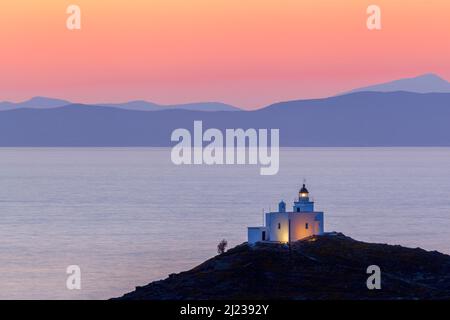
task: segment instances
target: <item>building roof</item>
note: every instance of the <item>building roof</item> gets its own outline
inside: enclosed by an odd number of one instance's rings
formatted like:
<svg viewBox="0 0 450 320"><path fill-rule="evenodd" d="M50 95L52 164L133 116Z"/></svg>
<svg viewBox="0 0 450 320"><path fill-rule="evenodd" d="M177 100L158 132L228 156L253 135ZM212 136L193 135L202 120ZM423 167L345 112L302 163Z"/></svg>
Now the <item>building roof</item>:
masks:
<svg viewBox="0 0 450 320"><path fill-rule="evenodd" d="M300 193L309 193L309 192L306 187L304 183L300 191Z"/></svg>

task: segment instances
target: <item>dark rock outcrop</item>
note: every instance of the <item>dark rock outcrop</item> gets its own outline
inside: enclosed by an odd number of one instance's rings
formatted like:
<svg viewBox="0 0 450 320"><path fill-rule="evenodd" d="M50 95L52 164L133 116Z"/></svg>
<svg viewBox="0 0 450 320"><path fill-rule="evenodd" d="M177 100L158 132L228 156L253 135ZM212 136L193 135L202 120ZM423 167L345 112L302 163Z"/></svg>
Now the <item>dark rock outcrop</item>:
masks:
<svg viewBox="0 0 450 320"><path fill-rule="evenodd" d="M181 300L228 299L450 299L450 256L435 252L390 245L366 243L354 240L341 234L329 234L322 236L316 236L287 245L263 243L252 246L243 244L209 260L189 271L170 275L167 279L150 283L118 299ZM370 276L366 272L368 265L378 265L381 269L381 290L367 290L366 280Z"/></svg>

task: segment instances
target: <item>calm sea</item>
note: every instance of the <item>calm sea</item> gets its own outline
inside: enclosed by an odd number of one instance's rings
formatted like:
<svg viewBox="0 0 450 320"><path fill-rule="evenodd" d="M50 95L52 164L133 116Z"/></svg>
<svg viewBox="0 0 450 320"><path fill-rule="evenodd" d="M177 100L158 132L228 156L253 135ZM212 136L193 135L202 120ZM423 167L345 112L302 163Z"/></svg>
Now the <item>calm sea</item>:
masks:
<svg viewBox="0 0 450 320"><path fill-rule="evenodd" d="M304 178L316 202L316 210L325 211L325 227L327 231L339 231L360 240L403 245L450 253L450 148L334 148L282 149L279 175L261 177L258 166L174 166L170 160L170 149L132 148L94 148L2 149L0 153L0 299L100 299L119 296L153 280L164 278L169 274L189 269L216 254L217 243L224 237L231 247L246 241L246 227L262 224L262 210L275 209L279 200L284 199L290 206ZM81 290L66 290L66 267L70 265L79 265L82 271Z"/></svg>

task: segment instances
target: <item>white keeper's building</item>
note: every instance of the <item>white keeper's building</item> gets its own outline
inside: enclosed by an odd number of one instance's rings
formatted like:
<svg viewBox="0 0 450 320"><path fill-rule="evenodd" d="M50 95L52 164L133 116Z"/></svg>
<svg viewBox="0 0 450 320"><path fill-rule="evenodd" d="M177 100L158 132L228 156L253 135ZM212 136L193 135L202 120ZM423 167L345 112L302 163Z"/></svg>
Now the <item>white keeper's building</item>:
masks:
<svg viewBox="0 0 450 320"><path fill-rule="evenodd" d="M263 241L270 242L277 242L286 243L299 240L314 235L320 235L324 233L324 212L314 211L314 202L309 200L309 192L304 183L301 189L300 188L298 201L294 201L293 212L287 212L285 202L281 201L278 206L278 212L271 212L265 213L265 226L257 227L248 227L248 243L252 244Z"/></svg>

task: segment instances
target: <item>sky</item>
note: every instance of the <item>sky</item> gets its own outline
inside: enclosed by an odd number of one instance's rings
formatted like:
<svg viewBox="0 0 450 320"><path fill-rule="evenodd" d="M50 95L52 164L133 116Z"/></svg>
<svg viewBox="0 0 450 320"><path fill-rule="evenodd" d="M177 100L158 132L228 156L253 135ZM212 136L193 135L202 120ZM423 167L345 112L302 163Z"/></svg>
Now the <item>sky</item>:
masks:
<svg viewBox="0 0 450 320"><path fill-rule="evenodd" d="M0 101L22 101L35 96L47 96L85 103L102 102L119 102L142 99L164 104L204 101L218 101L249 109L260 107L274 102L295 99L325 97L357 87L427 73L436 73L450 81L450 0L308 0L50 0L1 0L0 8ZM72 3L81 8L81 30L70 30L66 28L67 8ZM366 8L374 3L381 8L381 30L368 30Z"/></svg>

